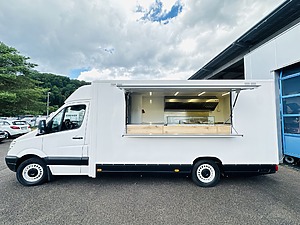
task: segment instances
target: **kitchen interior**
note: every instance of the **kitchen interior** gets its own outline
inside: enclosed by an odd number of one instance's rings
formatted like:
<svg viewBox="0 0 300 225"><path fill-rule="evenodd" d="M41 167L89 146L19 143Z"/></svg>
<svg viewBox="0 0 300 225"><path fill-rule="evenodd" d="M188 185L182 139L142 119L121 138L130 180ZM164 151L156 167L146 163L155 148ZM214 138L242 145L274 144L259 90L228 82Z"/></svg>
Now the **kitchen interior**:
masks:
<svg viewBox="0 0 300 225"><path fill-rule="evenodd" d="M179 91L157 92L148 91L128 93L127 104L127 119L126 134L129 135L231 135L231 120L230 116L231 110L230 92L211 92L203 91L195 92L183 91L177 90Z"/></svg>

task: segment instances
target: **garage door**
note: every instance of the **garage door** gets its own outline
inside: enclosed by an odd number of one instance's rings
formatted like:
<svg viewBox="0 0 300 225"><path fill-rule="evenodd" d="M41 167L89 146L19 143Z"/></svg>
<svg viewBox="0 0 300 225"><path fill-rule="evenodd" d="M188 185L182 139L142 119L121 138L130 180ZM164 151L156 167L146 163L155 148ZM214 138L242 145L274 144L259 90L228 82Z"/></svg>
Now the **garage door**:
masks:
<svg viewBox="0 0 300 225"><path fill-rule="evenodd" d="M300 122L299 124L300 118L300 69L296 70L294 69L292 70L282 70L280 74L280 82L281 114L283 142L283 151L286 156L290 156L300 158Z"/></svg>

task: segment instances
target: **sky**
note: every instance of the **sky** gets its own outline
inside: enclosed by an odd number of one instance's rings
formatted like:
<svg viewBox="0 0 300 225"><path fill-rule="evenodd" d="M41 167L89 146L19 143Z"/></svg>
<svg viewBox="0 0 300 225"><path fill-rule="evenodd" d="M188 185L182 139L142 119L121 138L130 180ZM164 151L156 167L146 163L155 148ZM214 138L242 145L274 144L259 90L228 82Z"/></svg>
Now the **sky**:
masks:
<svg viewBox="0 0 300 225"><path fill-rule="evenodd" d="M41 0L11 0L9 1L0 1L0 41L17 49L23 55L30 57L30 62L38 64L37 70L41 72L47 72L87 81L114 79L122 80L135 79L187 79L218 54L282 3L283 0L128 0L53 0L49 1Z"/></svg>

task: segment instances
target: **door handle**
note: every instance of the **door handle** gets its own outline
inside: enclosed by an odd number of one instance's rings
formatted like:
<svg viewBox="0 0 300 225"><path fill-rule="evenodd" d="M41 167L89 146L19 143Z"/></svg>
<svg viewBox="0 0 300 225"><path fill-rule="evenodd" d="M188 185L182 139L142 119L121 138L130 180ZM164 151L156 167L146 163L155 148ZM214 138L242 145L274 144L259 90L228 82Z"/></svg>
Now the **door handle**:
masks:
<svg viewBox="0 0 300 225"><path fill-rule="evenodd" d="M76 137L72 137L72 139L83 139L83 137L82 137L74 136Z"/></svg>

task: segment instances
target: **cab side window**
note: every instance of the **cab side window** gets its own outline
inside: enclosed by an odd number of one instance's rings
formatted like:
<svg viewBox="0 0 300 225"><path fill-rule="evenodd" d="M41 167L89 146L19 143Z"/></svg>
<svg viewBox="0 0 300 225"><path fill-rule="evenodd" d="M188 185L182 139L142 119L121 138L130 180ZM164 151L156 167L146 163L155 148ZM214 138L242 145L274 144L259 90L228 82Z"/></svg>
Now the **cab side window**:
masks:
<svg viewBox="0 0 300 225"><path fill-rule="evenodd" d="M62 110L54 117L50 123L50 128L49 126L50 130L49 128L50 133L56 132L60 131L62 124L62 118L64 113L64 109Z"/></svg>
<svg viewBox="0 0 300 225"><path fill-rule="evenodd" d="M72 105L74 106L69 106L63 109L49 122L47 126L48 128L48 133L52 133L57 132L69 130L76 129L80 127L83 121L85 114L86 109L86 105Z"/></svg>

